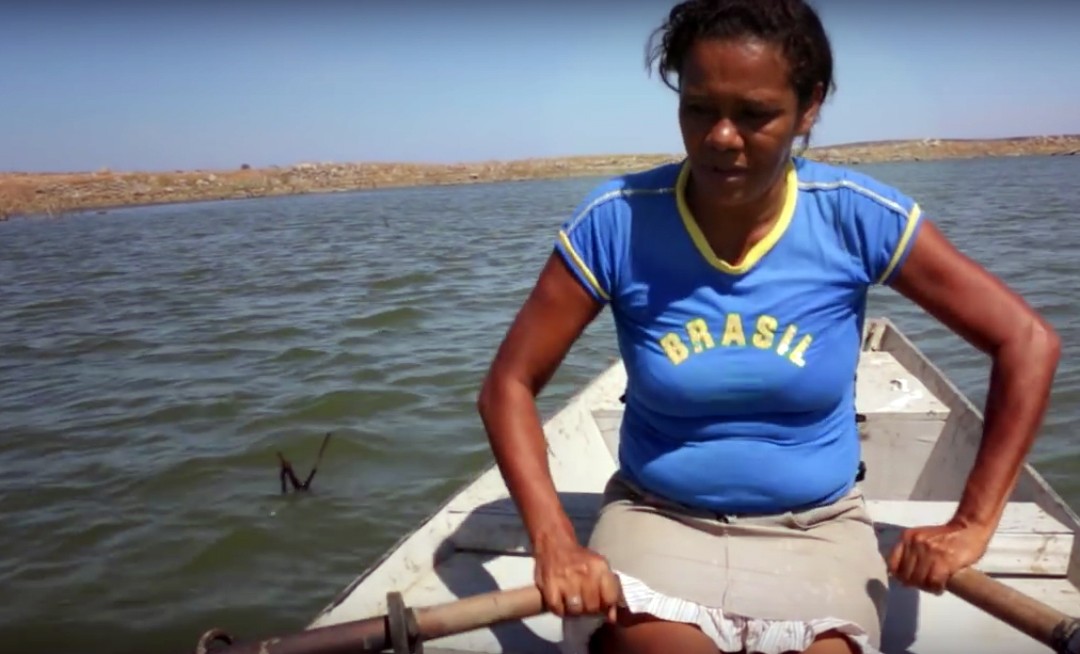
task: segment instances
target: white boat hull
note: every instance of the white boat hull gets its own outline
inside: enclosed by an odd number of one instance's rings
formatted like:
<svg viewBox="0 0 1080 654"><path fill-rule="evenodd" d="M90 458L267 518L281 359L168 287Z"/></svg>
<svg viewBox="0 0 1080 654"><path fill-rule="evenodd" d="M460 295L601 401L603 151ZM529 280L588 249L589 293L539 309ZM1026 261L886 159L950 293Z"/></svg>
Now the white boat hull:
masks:
<svg viewBox="0 0 1080 654"><path fill-rule="evenodd" d="M982 414L887 319L869 321L857 379L857 408L865 417L862 454L869 473L861 484L877 527L884 552L904 527L946 521L959 497L981 435ZM409 607L438 604L490 591L533 584L533 565L525 532L497 468L492 465L354 581L308 625L311 629L386 613L386 593L400 591ZM976 567L1001 581L1070 615L1080 615L1076 548L1077 516L1031 467L1026 467L987 554ZM557 489L583 543L589 537L604 485L615 470L625 373L620 363L614 363L545 423L551 469ZM885 653L938 654L969 652L1012 654L1048 651L1043 645L953 595L936 596L892 584L882 644ZM548 654L557 652L562 626L554 616L546 615L425 643L425 652Z"/></svg>

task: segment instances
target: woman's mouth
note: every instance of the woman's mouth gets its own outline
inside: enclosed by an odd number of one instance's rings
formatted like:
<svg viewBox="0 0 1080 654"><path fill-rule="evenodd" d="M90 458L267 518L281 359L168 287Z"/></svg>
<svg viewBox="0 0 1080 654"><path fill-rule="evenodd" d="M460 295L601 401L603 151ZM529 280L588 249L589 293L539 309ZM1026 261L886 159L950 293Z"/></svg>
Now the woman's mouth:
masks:
<svg viewBox="0 0 1080 654"><path fill-rule="evenodd" d="M708 166L707 169L710 174L720 178L729 179L739 179L746 176L748 170L744 167L730 166Z"/></svg>

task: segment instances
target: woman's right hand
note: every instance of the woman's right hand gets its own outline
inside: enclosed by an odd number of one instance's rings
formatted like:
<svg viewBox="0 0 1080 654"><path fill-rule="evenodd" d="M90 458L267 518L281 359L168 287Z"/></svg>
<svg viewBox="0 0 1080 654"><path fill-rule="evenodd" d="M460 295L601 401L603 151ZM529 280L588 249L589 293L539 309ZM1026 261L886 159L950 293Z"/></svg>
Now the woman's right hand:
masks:
<svg viewBox="0 0 1080 654"><path fill-rule="evenodd" d="M542 594L545 604L551 612L560 617L583 615L605 615L609 622L615 622L618 603L621 599L620 584L605 558L575 542L564 542L539 548L535 555L535 582Z"/></svg>

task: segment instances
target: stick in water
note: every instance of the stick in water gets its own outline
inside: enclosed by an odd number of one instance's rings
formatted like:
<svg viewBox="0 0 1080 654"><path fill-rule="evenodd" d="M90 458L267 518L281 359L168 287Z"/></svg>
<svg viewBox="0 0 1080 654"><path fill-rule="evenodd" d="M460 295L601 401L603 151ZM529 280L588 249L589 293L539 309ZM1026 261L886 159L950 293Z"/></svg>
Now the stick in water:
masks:
<svg viewBox="0 0 1080 654"><path fill-rule="evenodd" d="M290 462L284 456L279 450L277 453L280 465L280 472L281 494L287 494L286 480L287 478L294 492L299 492L308 491L311 483L316 473L331 435L329 431L324 438L313 466L306 479L302 483L297 477Z"/></svg>

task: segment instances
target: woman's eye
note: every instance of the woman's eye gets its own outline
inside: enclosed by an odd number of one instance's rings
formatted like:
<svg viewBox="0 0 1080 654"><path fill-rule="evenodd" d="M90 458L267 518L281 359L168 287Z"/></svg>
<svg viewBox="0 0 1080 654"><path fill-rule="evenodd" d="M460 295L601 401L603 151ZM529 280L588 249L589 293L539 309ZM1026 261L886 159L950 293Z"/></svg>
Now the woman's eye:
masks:
<svg viewBox="0 0 1080 654"><path fill-rule="evenodd" d="M761 108L753 108L745 111L743 115L752 120L764 120L773 117L774 113L772 110Z"/></svg>

